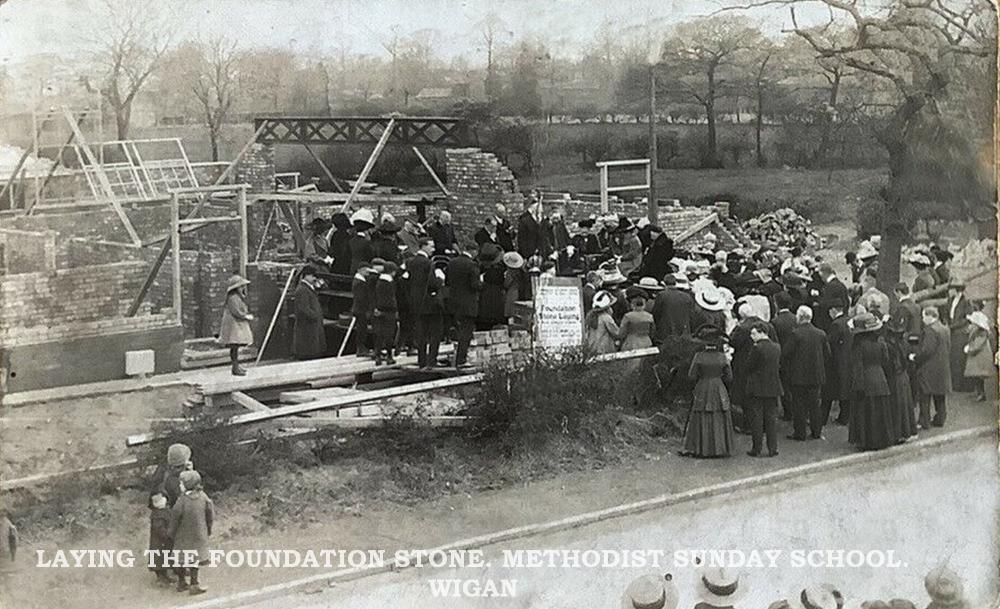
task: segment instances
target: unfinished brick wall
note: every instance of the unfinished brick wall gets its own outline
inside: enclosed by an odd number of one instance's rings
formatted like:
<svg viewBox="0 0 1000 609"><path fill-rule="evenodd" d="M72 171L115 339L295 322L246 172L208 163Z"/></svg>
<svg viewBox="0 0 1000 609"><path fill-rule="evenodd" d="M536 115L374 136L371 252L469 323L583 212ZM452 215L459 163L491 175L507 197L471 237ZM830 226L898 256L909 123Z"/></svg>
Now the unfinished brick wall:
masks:
<svg viewBox="0 0 1000 609"><path fill-rule="evenodd" d="M0 259L0 275L54 271L56 267L56 233L52 231L24 231L9 229L0 229L0 248L4 252Z"/></svg>
<svg viewBox="0 0 1000 609"><path fill-rule="evenodd" d="M493 153L484 152L478 147L446 150L446 161L449 190L451 194L449 206L459 239L471 242L474 233L495 210L497 204L504 204L513 220L522 208L524 196L519 190L518 182L509 168L499 161Z"/></svg>
<svg viewBox="0 0 1000 609"><path fill-rule="evenodd" d="M75 338L134 329L166 327L173 322L170 310L157 315L141 314L126 320L124 316L130 302L130 296L134 295L145 277L145 265L140 262L123 262L117 264L61 269L46 273L25 273L6 276L0 284L0 342L9 346Z"/></svg>
<svg viewBox="0 0 1000 609"><path fill-rule="evenodd" d="M267 144L253 143L234 169L234 183L245 183L250 185L250 192L262 193L274 191L275 158L273 145Z"/></svg>

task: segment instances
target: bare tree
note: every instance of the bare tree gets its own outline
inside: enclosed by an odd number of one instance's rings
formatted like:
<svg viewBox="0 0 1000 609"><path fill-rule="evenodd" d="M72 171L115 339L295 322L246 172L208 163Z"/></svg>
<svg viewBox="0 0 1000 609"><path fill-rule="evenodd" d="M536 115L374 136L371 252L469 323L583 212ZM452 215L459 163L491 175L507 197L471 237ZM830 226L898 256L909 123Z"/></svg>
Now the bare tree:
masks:
<svg viewBox="0 0 1000 609"><path fill-rule="evenodd" d="M509 38L511 34L502 20L499 16L491 11L478 25L486 50L487 57L486 70L486 75L484 83L485 94L488 100L492 102L498 100L500 93L500 83L494 55L502 39Z"/></svg>
<svg viewBox="0 0 1000 609"><path fill-rule="evenodd" d="M988 0L897 0L885 6L873 6L854 0L819 0L829 8L829 21L821 27L800 26L794 8L804 0L762 0L741 6L782 5L790 7L791 32L805 40L821 60L835 61L847 68L885 80L896 90L890 114L876 134L889 156L889 182L884 195L885 208L879 266L879 284L884 289L898 281L901 248L911 224L920 214L916 201L940 195L971 217L991 217L993 212L983 213L984 202L992 209L994 201L982 199L982 189L969 187L968 182L976 182L975 161L967 158L971 150L962 149L962 138L948 137L947 116L955 100L948 100L971 82L953 86L963 69L995 61L997 48L995 6ZM963 176L953 181L939 177ZM966 165L974 169L960 171ZM942 191L942 182L950 182Z"/></svg>
<svg viewBox="0 0 1000 609"><path fill-rule="evenodd" d="M222 127L231 109L237 92L238 70L240 55L235 43L219 36L201 44L201 55L199 60L189 73L189 85L201 107L205 123L209 131L212 161L219 161L219 139Z"/></svg>
<svg viewBox="0 0 1000 609"><path fill-rule="evenodd" d="M724 71L735 62L739 54L754 47L762 38L758 29L745 19L730 15L719 15L680 23L663 44L662 61L670 75L670 89L677 91L688 101L693 101L703 108L707 122L707 150L702 164L709 167L720 167L717 142L716 107L719 99L734 92L734 79L725 77Z"/></svg>
<svg viewBox="0 0 1000 609"><path fill-rule="evenodd" d="M138 94L158 67L162 58L170 46L174 29L173 22L163 9L163 5L149 0L101 0L101 26L91 40L95 60L102 72L100 79L100 92L107 106L114 113L118 139L127 139L133 104Z"/></svg>

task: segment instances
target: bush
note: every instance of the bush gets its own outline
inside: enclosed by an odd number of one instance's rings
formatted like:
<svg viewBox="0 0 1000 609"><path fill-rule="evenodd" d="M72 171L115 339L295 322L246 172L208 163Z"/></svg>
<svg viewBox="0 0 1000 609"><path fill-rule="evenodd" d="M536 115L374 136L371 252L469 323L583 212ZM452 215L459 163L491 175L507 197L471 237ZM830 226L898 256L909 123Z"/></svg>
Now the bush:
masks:
<svg viewBox="0 0 1000 609"><path fill-rule="evenodd" d="M858 240L868 239L872 234L881 234L883 225L885 218L885 202L877 198L862 202L856 208L854 221Z"/></svg>

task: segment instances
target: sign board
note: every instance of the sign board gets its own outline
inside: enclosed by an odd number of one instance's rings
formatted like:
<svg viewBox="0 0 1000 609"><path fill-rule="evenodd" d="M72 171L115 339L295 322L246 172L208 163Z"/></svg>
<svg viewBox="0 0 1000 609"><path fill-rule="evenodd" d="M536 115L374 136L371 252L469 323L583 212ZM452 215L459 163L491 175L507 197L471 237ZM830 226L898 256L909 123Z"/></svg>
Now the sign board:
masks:
<svg viewBox="0 0 1000 609"><path fill-rule="evenodd" d="M549 277L541 276L533 280L534 308L534 335L536 347L555 349L581 346L583 342L584 314L581 279L573 277Z"/></svg>

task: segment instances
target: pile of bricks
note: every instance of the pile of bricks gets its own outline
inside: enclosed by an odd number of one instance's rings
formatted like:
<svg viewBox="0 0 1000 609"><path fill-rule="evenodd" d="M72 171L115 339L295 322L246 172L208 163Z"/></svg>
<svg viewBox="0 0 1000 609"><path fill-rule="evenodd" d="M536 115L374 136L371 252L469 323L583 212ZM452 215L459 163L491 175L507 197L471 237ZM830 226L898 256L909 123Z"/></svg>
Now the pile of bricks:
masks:
<svg viewBox="0 0 1000 609"><path fill-rule="evenodd" d="M271 192L275 191L275 158L273 145L267 144L253 143L234 169L234 183L245 183L250 185L249 192L258 193Z"/></svg>
<svg viewBox="0 0 1000 609"><path fill-rule="evenodd" d="M487 331L474 332L468 355L468 363L475 366L483 366L495 361L515 358L531 350L532 345L530 333L523 330L517 330L509 331L506 327Z"/></svg>
<svg viewBox="0 0 1000 609"><path fill-rule="evenodd" d="M447 149L446 154L448 185L450 193L449 208L454 214L454 222L461 236L471 242L473 233L484 223L485 219L495 213L497 204L504 204L512 216L520 213L524 197L519 191L518 183L511 170L498 160L495 154L484 152L477 148L464 148L460 149Z"/></svg>

